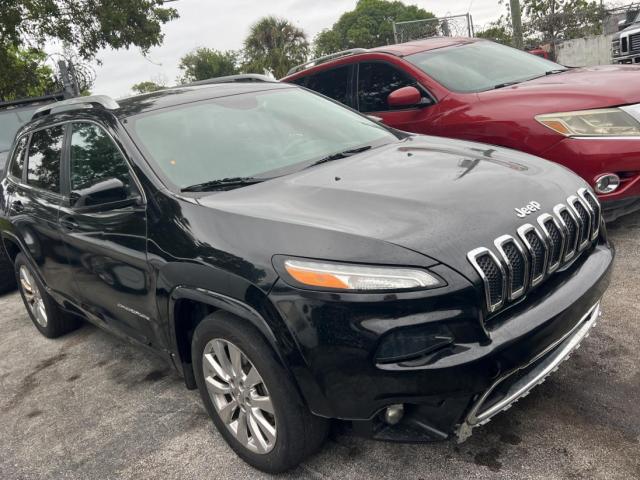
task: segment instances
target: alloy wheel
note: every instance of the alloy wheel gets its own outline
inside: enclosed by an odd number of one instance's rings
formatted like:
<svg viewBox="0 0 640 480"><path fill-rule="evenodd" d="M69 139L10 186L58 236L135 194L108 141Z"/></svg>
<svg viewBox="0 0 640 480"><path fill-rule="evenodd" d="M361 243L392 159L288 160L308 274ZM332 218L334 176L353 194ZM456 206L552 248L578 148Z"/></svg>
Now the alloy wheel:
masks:
<svg viewBox="0 0 640 480"><path fill-rule="evenodd" d="M208 392L219 417L234 436L244 447L253 452L263 454L270 452L275 445L277 436L275 415L272 401L265 383L257 369L244 353L234 343L221 339L212 339L205 347L203 354L203 371Z"/></svg>
<svg viewBox="0 0 640 480"><path fill-rule="evenodd" d="M26 266L21 265L19 271L20 282L27 306L39 325L44 328L46 328L48 321L45 304L39 288L32 274Z"/></svg>

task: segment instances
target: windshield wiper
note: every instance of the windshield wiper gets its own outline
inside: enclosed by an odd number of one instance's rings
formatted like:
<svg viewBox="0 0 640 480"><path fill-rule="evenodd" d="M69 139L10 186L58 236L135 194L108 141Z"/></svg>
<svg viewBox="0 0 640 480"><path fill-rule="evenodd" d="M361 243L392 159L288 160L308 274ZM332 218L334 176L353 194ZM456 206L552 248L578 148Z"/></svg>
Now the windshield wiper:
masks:
<svg viewBox="0 0 640 480"><path fill-rule="evenodd" d="M543 75L539 75L529 78L523 80L506 82L498 84L493 87L494 89L498 89L510 86L539 78L550 75L562 73L568 69L555 69L553 70L546 71Z"/></svg>
<svg viewBox="0 0 640 480"><path fill-rule="evenodd" d="M365 146L336 153L325 157L309 165L309 167L329 162L335 160L342 159L353 155L359 153L363 152L372 148L372 146L370 145Z"/></svg>
<svg viewBox="0 0 640 480"><path fill-rule="evenodd" d="M239 187L258 183L266 180L266 178L244 177L232 177L230 178L226 178L213 180L185 187L181 189L181 192L200 192L233 187Z"/></svg>
<svg viewBox="0 0 640 480"><path fill-rule="evenodd" d="M513 81L511 82L506 82L498 84L493 87L494 89L498 89L503 88L509 86L515 85L521 83L521 81Z"/></svg>

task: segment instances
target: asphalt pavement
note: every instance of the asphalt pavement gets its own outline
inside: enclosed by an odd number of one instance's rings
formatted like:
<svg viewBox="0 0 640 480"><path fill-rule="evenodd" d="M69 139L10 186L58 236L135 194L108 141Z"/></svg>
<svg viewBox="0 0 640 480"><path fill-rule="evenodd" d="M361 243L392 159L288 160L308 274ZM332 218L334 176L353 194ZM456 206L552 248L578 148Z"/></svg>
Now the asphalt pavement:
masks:
<svg viewBox="0 0 640 480"><path fill-rule="evenodd" d="M16 292L0 298L0 479L247 479L270 478L243 463L226 445L209 420L195 391L187 391L178 376L153 354L118 339L90 325L58 340L47 340L34 329ZM334 433L320 453L283 478L352 479L390 478L395 479L640 479L640 213L619 219L608 228L618 252L612 284L603 301L603 317L582 346L555 374L512 408L477 430L467 442L458 445L453 442L416 445L382 443Z"/></svg>

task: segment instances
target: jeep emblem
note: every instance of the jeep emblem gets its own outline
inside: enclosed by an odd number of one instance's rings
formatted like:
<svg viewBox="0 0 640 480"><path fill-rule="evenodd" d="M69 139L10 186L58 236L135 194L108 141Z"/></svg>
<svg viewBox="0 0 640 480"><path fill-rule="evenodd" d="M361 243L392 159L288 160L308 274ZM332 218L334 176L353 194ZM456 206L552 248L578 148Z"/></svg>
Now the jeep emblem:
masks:
<svg viewBox="0 0 640 480"><path fill-rule="evenodd" d="M519 218L523 218L532 213L541 209L541 204L535 201L531 201L526 205L522 208L515 208L516 213Z"/></svg>

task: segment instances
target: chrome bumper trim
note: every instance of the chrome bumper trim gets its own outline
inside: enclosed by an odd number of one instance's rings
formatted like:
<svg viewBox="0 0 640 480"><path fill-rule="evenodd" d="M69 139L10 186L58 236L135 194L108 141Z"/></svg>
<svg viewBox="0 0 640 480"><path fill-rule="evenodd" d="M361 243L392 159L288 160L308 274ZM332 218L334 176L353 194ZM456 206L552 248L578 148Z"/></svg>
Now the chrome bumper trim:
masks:
<svg viewBox="0 0 640 480"><path fill-rule="evenodd" d="M587 336L601 314L599 301L584 315L575 327L525 365L508 373L497 380L474 404L464 421L457 430L456 434L458 442L462 442L470 436L473 428L486 423L495 415L510 408L515 402L524 397L536 386L542 383L548 375L554 372L562 362L568 358L572 352L580 346L580 342ZM498 402L485 410L481 411L483 405L497 386L519 371L530 366L551 352L554 354L543 360L530 372L511 386L506 396Z"/></svg>

